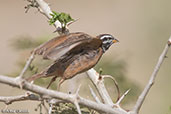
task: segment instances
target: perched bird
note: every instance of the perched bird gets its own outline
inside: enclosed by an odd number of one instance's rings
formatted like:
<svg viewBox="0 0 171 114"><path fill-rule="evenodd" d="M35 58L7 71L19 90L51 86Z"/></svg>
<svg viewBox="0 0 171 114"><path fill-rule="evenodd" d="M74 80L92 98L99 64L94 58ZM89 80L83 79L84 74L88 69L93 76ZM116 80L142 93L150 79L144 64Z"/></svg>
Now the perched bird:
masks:
<svg viewBox="0 0 171 114"><path fill-rule="evenodd" d="M26 80L30 82L36 79L41 78L46 78L52 76L53 76L47 88L55 81L57 77L61 77L60 81L58 85L58 89L59 89L61 84L67 79L69 79L80 73L84 72L95 66L101 57L108 49L112 44L117 42L119 41L112 36L113 35L107 34L102 34L95 37L93 37L85 33L79 32L75 32L77 33L71 33L54 38L43 44L33 50L33 53L44 56L43 57L43 59L47 59L55 61L52 64L39 73L32 76L27 79Z"/></svg>

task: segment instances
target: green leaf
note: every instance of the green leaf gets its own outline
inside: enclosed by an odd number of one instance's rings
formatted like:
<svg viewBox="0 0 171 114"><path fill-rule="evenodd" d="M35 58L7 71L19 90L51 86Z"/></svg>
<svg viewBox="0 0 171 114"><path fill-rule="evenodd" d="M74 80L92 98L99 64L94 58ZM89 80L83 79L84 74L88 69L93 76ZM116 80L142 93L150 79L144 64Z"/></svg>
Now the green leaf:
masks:
<svg viewBox="0 0 171 114"><path fill-rule="evenodd" d="M69 14L65 13L64 12L60 13L53 11L52 10L52 14L49 14L53 17L49 20L49 24L52 25L58 20L62 25L65 25L62 27L66 27L67 23L72 22L70 21L74 21L74 20Z"/></svg>
<svg viewBox="0 0 171 114"><path fill-rule="evenodd" d="M58 15L61 14L54 11L51 12L55 15Z"/></svg>

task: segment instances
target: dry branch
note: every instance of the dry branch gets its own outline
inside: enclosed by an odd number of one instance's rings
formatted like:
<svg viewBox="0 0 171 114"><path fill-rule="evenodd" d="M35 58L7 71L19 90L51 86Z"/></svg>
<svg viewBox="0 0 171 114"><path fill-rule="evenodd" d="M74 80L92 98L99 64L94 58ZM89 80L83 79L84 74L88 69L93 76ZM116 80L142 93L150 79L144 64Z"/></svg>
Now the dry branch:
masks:
<svg viewBox="0 0 171 114"><path fill-rule="evenodd" d="M103 78L99 78L99 75L93 68L87 71L88 76L91 80L97 89L99 93L100 97L101 95L102 101L106 104L107 104L111 106L115 105L114 104L107 91L103 82L104 81Z"/></svg>
<svg viewBox="0 0 171 114"><path fill-rule="evenodd" d="M28 82L24 82L23 85L23 89L26 90L30 91L34 93L36 93L42 96L43 95L48 96L55 99L60 99L65 101L70 102L74 104L75 102L79 102L77 103L80 104L84 106L88 107L101 112L112 114L127 114L124 111L116 109L117 108L108 107L110 106L101 103L97 103L93 101L89 100L86 99L81 97L77 94L67 94L60 92L46 89L36 85L32 84ZM11 86L14 87L18 87L18 88L20 87L20 83L16 81L15 82L15 78L8 77L6 76L0 75L0 83L6 84Z"/></svg>
<svg viewBox="0 0 171 114"><path fill-rule="evenodd" d="M45 16L49 19L53 17L49 14L52 14L52 12L48 4L43 0L36 0L36 1L38 4L41 11L42 12L43 12ZM59 28L63 28L62 27L61 23L57 20L54 25L57 29Z"/></svg>
<svg viewBox="0 0 171 114"><path fill-rule="evenodd" d="M34 54L33 52L27 61L25 65L18 78L21 79L22 79L25 73L30 65L34 59Z"/></svg>
<svg viewBox="0 0 171 114"><path fill-rule="evenodd" d="M155 79L160 68L163 62L166 57L168 51L171 43L171 37L170 37L167 44L166 45L164 49L159 58L157 63L151 76L149 81L142 92L137 101L136 104L133 109L131 113L134 114L138 114L141 107L150 89L154 83Z"/></svg>
<svg viewBox="0 0 171 114"><path fill-rule="evenodd" d="M28 95L30 94L25 94L25 95L11 96L6 97L8 96L0 96L0 102L4 102L7 106L8 105L14 102L19 101L24 101L28 100L39 101L41 100L40 97L37 96L33 94Z"/></svg>

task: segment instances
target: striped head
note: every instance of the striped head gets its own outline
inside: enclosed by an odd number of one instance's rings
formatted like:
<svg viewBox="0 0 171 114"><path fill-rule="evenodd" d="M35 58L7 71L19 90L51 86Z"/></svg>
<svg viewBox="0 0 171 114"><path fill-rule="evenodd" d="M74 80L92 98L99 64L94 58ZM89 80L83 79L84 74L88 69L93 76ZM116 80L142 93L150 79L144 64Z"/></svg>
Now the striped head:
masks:
<svg viewBox="0 0 171 114"><path fill-rule="evenodd" d="M102 46L103 52L104 52L109 49L109 48L113 43L120 42L118 40L111 35L109 34L102 34L98 36L97 37L102 40Z"/></svg>

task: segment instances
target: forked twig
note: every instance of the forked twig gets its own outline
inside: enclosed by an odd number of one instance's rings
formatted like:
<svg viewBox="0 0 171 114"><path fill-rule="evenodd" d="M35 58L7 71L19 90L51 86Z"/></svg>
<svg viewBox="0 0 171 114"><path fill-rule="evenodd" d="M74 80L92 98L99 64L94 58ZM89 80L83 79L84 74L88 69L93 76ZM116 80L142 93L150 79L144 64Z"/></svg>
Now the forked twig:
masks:
<svg viewBox="0 0 171 114"><path fill-rule="evenodd" d="M166 57L166 55L168 51L171 44L171 37L170 37L163 51L160 56L156 65L152 74L148 83L142 92L137 101L131 113L134 114L138 114L141 107L150 89L154 83L155 79L160 68L163 62Z"/></svg>

